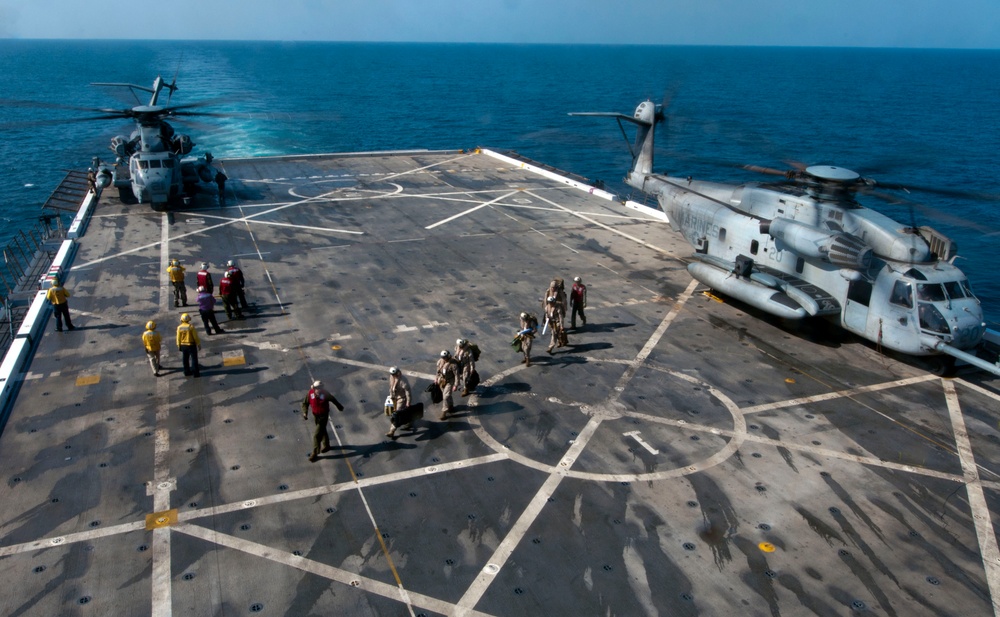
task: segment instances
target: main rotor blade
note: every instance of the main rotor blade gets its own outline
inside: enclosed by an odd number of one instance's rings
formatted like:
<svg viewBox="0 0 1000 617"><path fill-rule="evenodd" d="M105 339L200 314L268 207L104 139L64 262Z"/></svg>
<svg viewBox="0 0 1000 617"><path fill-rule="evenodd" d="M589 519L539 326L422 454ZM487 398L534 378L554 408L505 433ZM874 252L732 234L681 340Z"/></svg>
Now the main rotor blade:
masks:
<svg viewBox="0 0 1000 617"><path fill-rule="evenodd" d="M751 171L764 174L780 176L788 178L792 178L796 176L798 172L795 170L781 170L767 167L752 165L742 165L741 168Z"/></svg>
<svg viewBox="0 0 1000 617"><path fill-rule="evenodd" d="M16 129L77 123L102 120L121 120L124 116L118 113L101 116L83 117L63 119L52 119L29 121L4 123L0 124L0 130L14 130Z"/></svg>
<svg viewBox="0 0 1000 617"><path fill-rule="evenodd" d="M975 230L985 235L997 234L996 230L969 219L931 207L921 202L904 198L896 194L870 189L863 191L866 195L877 198L894 205L905 205L920 212L923 217L930 220L944 223L956 227L961 227Z"/></svg>
<svg viewBox="0 0 1000 617"><path fill-rule="evenodd" d="M72 111L78 111L102 113L124 113L124 110L120 110L111 108L100 108L77 106L55 103L28 100L12 99L0 99L0 107L12 107L67 110Z"/></svg>
<svg viewBox="0 0 1000 617"><path fill-rule="evenodd" d="M962 189L946 188L917 185L909 184L886 182L865 178L864 183L869 186L880 189L897 190L908 192L919 192L974 200L991 201L1000 201L1000 194L996 194Z"/></svg>

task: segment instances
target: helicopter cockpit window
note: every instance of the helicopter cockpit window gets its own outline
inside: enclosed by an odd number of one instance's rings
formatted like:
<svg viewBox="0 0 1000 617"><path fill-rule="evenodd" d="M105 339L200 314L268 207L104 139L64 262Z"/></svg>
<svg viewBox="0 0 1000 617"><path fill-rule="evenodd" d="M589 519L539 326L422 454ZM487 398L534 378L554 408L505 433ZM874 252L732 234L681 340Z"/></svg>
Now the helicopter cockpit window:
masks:
<svg viewBox="0 0 1000 617"><path fill-rule="evenodd" d="M148 169L148 161L143 159L142 159L138 161L139 167L141 169Z"/></svg>
<svg viewBox="0 0 1000 617"><path fill-rule="evenodd" d="M913 308L912 293L911 286L908 282L902 281L896 281L890 299L890 303L902 306L909 308Z"/></svg>
<svg viewBox="0 0 1000 617"><path fill-rule="evenodd" d="M949 330L947 322L939 310L932 304L925 302L920 302L918 305L918 312L920 328L931 332L947 334Z"/></svg>
<svg viewBox="0 0 1000 617"><path fill-rule="evenodd" d="M963 279L960 283L965 292L967 296L973 298L977 298L972 291L969 283L967 279Z"/></svg>
<svg viewBox="0 0 1000 617"><path fill-rule="evenodd" d="M166 168L173 168L174 164L173 166L174 161L171 159L164 159L162 162L163 167Z"/></svg>
<svg viewBox="0 0 1000 617"><path fill-rule="evenodd" d="M938 284L921 283L917 285L917 297L919 301L937 302L947 300L942 285Z"/></svg>
<svg viewBox="0 0 1000 617"><path fill-rule="evenodd" d="M162 162L158 159L150 159L149 164L150 168L160 168Z"/></svg>
<svg viewBox="0 0 1000 617"><path fill-rule="evenodd" d="M945 290L950 300L960 299L964 297L964 291L961 284L957 281L953 281L944 283Z"/></svg>

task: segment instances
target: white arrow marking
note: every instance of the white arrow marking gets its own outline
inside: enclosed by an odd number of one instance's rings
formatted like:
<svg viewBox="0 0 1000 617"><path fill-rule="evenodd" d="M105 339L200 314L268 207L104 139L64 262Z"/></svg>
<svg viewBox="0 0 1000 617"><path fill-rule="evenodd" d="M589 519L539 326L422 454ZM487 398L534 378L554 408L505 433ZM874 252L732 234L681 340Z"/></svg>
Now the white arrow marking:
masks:
<svg viewBox="0 0 1000 617"><path fill-rule="evenodd" d="M639 437L641 431L635 430L637 431L626 432L622 434L625 436L630 436L634 438L639 444L652 454L657 455L660 453L655 449L645 442Z"/></svg>

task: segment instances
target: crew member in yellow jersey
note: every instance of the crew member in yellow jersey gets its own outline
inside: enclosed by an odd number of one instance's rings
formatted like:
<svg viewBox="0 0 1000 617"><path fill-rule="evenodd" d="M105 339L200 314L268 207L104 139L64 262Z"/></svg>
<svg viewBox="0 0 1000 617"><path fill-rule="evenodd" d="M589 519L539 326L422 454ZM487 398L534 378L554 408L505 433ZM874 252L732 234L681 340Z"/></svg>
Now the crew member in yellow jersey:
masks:
<svg viewBox="0 0 1000 617"><path fill-rule="evenodd" d="M142 339L149 362L155 376L160 376L160 360L161 338L160 334L154 330L157 326L156 322L151 320L146 323L146 331L142 334Z"/></svg>
<svg viewBox="0 0 1000 617"><path fill-rule="evenodd" d="M167 269L169 279L173 286L174 292L175 307L182 306L187 306L187 299L185 281L184 283L185 268L180 265L178 259L172 259Z"/></svg>
<svg viewBox="0 0 1000 617"><path fill-rule="evenodd" d="M200 341L195 328L191 323L191 316L187 313L183 313L180 318L181 322L177 329L176 338L177 345L182 354L183 367L185 376L189 376L200 377L200 368L198 363L197 350L200 349Z"/></svg>
<svg viewBox="0 0 1000 617"><path fill-rule="evenodd" d="M68 306L68 300L70 293L64 288L63 288L59 279L55 278L51 287L47 290L46 295L47 300L52 304L56 319L57 327L57 331L63 331L63 320L65 320L68 330L74 330L75 328L71 321Z"/></svg>

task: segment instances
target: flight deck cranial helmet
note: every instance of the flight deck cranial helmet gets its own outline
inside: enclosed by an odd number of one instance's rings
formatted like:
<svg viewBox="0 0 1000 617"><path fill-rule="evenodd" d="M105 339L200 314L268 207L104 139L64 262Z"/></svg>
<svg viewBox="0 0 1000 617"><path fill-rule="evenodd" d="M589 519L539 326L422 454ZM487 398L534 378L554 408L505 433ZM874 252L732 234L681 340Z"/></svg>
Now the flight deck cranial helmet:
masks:
<svg viewBox="0 0 1000 617"><path fill-rule="evenodd" d="M547 298L547 302L552 303L554 303L556 300L557 299L553 296L551 296Z"/></svg>
<svg viewBox="0 0 1000 617"><path fill-rule="evenodd" d="M205 293L207 290L205 286L199 286L197 290L200 293Z"/></svg>
<svg viewBox="0 0 1000 617"><path fill-rule="evenodd" d="M391 375L397 375L399 372L399 368L394 366L389 369L390 376Z"/></svg>
<svg viewBox="0 0 1000 617"><path fill-rule="evenodd" d="M528 315L527 314L526 312L523 312L519 314L521 319L526 319Z"/></svg>
<svg viewBox="0 0 1000 617"><path fill-rule="evenodd" d="M233 260L228 260L226 263L227 267L233 267L235 264Z"/></svg>
<svg viewBox="0 0 1000 617"><path fill-rule="evenodd" d="M172 266L178 266L179 264L178 260L176 259L171 259L170 264Z"/></svg>
<svg viewBox="0 0 1000 617"><path fill-rule="evenodd" d="M457 340L456 338L456 345L459 347L463 347L467 344L466 340L462 338L458 338Z"/></svg>
<svg viewBox="0 0 1000 617"><path fill-rule="evenodd" d="M312 387L313 388L322 388L323 384L321 380L317 380L313 382Z"/></svg>
<svg viewBox="0 0 1000 617"><path fill-rule="evenodd" d="M145 326L147 330L152 331L156 329L157 325L155 321L149 320L146 324L146 326Z"/></svg>
<svg viewBox="0 0 1000 617"><path fill-rule="evenodd" d="M202 262L201 266L203 270L207 270L209 266L208 262Z"/></svg>
<svg viewBox="0 0 1000 617"><path fill-rule="evenodd" d="M180 321L183 323L189 323L191 322L191 318L189 314L187 313L183 313L180 317Z"/></svg>
<svg viewBox="0 0 1000 617"><path fill-rule="evenodd" d="M574 282L579 283L583 282L582 281L581 277L578 276L574 278Z"/></svg>
<svg viewBox="0 0 1000 617"><path fill-rule="evenodd" d="M446 358L450 357L451 353L447 350L442 350L440 354L441 359L442 358Z"/></svg>

